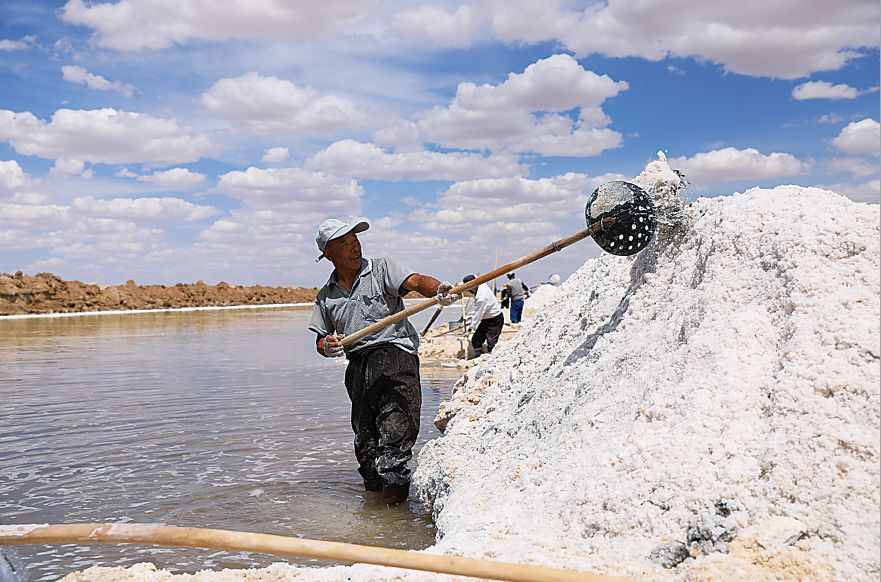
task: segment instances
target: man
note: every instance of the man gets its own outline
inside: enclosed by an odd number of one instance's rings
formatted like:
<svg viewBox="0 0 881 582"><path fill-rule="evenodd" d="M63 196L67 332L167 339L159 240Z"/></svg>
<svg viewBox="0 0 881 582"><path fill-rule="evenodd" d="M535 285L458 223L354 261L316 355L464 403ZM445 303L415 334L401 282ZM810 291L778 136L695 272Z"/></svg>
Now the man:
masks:
<svg viewBox="0 0 881 582"><path fill-rule="evenodd" d="M382 500L388 504L400 503L408 498L411 472L407 466L419 429L421 401L417 332L407 319L394 323L364 337L344 348L340 343L343 337L404 309L402 296L412 290L426 297L436 296L442 305L451 305L462 297L448 294L453 285L413 271L390 259L364 259L357 234L370 228L366 220L352 224L329 218L319 226L316 242L321 253L317 260L327 257L335 268L317 296L309 328L317 334L316 350L325 357L346 356L349 361L345 376L345 385L352 404L351 421L355 435L354 448L366 491L382 491Z"/></svg>
<svg viewBox="0 0 881 582"><path fill-rule="evenodd" d="M471 339L471 344L477 354L479 352L486 341L487 353L491 352L498 341L504 324L504 318L499 302L488 285L484 283L475 288L466 291L466 293L474 297L474 304L470 314L472 322L478 324ZM463 279L463 284L476 279L474 275L468 274Z"/></svg>
<svg viewBox="0 0 881 582"><path fill-rule="evenodd" d="M529 294L529 289L522 280L516 277L514 272L507 273L508 282L505 286L508 292L508 296L510 299L510 319L512 324L520 323L525 299Z"/></svg>

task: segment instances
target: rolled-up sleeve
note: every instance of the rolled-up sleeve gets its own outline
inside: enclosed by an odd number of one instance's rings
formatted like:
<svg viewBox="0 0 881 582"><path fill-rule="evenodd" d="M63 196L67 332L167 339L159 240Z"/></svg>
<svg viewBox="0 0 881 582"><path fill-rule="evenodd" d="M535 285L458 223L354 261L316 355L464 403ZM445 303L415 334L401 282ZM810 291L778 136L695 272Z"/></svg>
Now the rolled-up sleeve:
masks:
<svg viewBox="0 0 881 582"><path fill-rule="evenodd" d="M320 299L317 299L314 305L310 322L308 329L323 337L331 334L334 332L334 328L326 314L326 310L323 303Z"/></svg>
<svg viewBox="0 0 881 582"><path fill-rule="evenodd" d="M409 268L394 260L386 258L384 260L386 264L384 284L386 288L386 292L390 295L397 296L407 294L406 289L402 294L401 287L408 277L409 277L417 272Z"/></svg>

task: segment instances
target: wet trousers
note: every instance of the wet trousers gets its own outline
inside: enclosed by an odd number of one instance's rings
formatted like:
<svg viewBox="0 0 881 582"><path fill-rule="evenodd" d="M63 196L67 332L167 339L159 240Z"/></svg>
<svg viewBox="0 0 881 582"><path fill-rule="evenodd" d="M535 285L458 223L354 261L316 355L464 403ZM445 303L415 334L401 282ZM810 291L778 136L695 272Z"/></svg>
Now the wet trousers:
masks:
<svg viewBox="0 0 881 582"><path fill-rule="evenodd" d="M412 449L419 432L421 402L421 391L418 356L410 354L394 346L388 345L374 348L365 348L349 355L349 362L345 376L345 384L352 404L351 423L355 434L354 445L359 471L365 482L379 479L386 486L404 485L410 482L411 471L407 465L412 456Z"/></svg>
<svg viewBox="0 0 881 582"><path fill-rule="evenodd" d="M475 350L478 349L486 342L488 352L491 352L498 341L504 325L504 317L501 313L495 317L481 320L471 339L471 343Z"/></svg>

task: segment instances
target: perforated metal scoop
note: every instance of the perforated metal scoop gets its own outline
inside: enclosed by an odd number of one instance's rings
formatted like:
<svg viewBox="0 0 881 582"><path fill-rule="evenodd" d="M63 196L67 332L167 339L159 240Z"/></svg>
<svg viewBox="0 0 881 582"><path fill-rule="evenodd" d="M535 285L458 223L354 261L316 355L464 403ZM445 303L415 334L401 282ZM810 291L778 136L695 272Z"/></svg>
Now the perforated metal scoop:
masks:
<svg viewBox="0 0 881 582"><path fill-rule="evenodd" d="M606 218L613 218L615 223L605 229L593 234L592 237L603 250L612 254L624 256L636 254L648 245L655 233L657 225L655 206L650 196L641 188L633 183L621 181L613 181L602 184L594 191L585 208L586 221L588 226Z"/></svg>

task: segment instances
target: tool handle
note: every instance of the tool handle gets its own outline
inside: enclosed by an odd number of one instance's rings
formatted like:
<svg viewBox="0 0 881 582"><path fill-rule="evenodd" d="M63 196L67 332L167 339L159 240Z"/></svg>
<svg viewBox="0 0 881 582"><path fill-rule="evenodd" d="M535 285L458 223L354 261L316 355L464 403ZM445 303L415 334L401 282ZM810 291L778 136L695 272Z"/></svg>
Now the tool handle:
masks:
<svg viewBox="0 0 881 582"><path fill-rule="evenodd" d="M421 333L421 337L424 337L429 330L432 325L436 320L442 311L444 306L439 305L436 311L432 316L428 323Z"/></svg>
<svg viewBox="0 0 881 582"><path fill-rule="evenodd" d="M602 582L624 579L596 574L531 565L509 563L376 547L275 535L190 527L176 527L159 524L131 524L82 523L78 524L56 524L0 525L0 546L11 545L91 543L144 544L254 552L293 557L301 557L352 563L362 563L490 579L516 581L559 581Z"/></svg>
<svg viewBox="0 0 881 582"><path fill-rule="evenodd" d="M607 229L615 223L615 219L610 216L592 224L591 226L550 244L545 247L499 267L466 283L462 283L450 290L448 294L458 294L547 256L598 232ZM368 326L343 338L340 344L347 346L376 331L422 311L439 303L435 297L412 306Z"/></svg>

